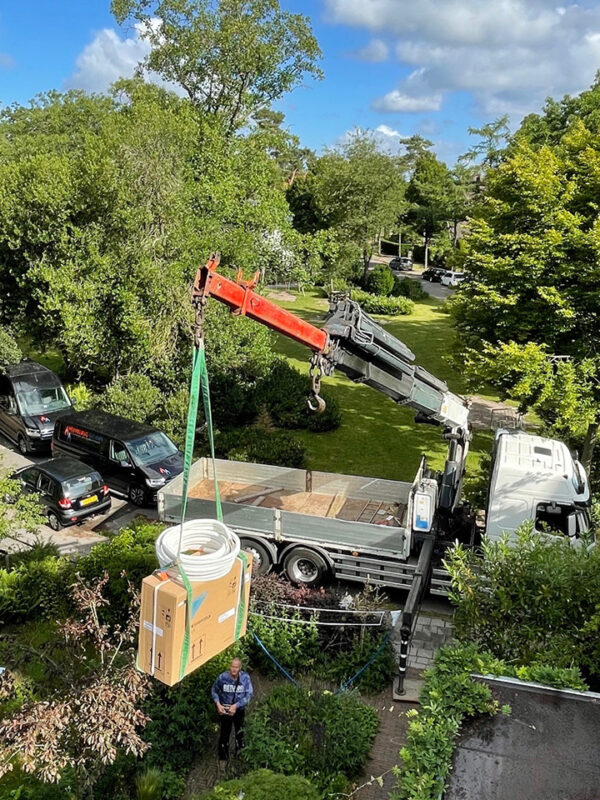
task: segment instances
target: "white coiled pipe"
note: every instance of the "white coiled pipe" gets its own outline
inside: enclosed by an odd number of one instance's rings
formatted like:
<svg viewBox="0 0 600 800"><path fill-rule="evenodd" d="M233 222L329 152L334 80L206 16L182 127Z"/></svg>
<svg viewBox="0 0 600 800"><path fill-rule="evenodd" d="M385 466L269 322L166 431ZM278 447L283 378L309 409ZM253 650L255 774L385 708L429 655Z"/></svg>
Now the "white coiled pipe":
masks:
<svg viewBox="0 0 600 800"><path fill-rule="evenodd" d="M178 556L182 566L190 581L211 581L222 577L230 572L240 550L240 541L238 536L222 522L210 519L189 520L183 524L183 533L180 524L165 529L159 536L156 542L156 554L161 567L168 567Z"/></svg>

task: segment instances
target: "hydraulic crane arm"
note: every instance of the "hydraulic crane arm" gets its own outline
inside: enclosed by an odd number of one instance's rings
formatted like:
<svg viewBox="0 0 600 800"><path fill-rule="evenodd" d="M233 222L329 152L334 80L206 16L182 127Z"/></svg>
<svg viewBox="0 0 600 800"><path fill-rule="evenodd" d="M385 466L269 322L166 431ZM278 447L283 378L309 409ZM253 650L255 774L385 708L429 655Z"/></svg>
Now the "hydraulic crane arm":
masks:
<svg viewBox="0 0 600 800"><path fill-rule="evenodd" d="M417 411L416 421L444 425L444 437L450 441L450 453L440 485L440 508L453 510L460 496L460 488L470 433L467 404L463 399L449 391L447 385L415 363L415 356L407 346L387 332L351 300L340 301L332 307L321 329L278 306L255 292L259 273L250 281L243 281L240 273L232 280L218 273L219 255L213 254L207 263L198 270L192 293L193 302L201 307L210 296L227 305L233 313L244 315L310 348L314 354L311 364L315 405L312 410L324 410L324 403L318 395L319 374L331 375L335 368L354 381L373 387L399 404L409 406Z"/></svg>

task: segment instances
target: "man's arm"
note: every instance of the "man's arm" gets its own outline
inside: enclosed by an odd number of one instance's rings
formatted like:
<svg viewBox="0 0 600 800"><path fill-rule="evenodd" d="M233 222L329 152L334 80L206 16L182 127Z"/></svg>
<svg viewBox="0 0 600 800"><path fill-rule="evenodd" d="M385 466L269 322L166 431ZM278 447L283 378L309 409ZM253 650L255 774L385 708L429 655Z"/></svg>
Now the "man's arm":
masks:
<svg viewBox="0 0 600 800"><path fill-rule="evenodd" d="M212 687L211 694L212 698L216 705L217 710L219 714L224 714L224 709L220 701L219 692L221 688L221 683L222 675L219 675L215 681Z"/></svg>
<svg viewBox="0 0 600 800"><path fill-rule="evenodd" d="M243 696L239 699L236 703L237 708L244 708L249 702L253 696L253 688L250 676L245 672L241 677L241 682L245 690Z"/></svg>

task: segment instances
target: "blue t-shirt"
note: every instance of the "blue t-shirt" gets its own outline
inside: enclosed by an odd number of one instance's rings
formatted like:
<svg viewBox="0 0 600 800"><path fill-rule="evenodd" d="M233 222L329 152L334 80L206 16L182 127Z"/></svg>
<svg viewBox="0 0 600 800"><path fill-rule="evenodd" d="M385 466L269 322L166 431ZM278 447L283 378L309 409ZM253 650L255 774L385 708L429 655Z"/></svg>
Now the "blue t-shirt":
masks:
<svg viewBox="0 0 600 800"><path fill-rule="evenodd" d="M211 694L214 701L222 704L220 705L229 706L235 704L240 708L244 708L251 699L253 695L253 689L251 680L249 674L243 671L234 679L228 671L220 674L215 681L213 685Z"/></svg>

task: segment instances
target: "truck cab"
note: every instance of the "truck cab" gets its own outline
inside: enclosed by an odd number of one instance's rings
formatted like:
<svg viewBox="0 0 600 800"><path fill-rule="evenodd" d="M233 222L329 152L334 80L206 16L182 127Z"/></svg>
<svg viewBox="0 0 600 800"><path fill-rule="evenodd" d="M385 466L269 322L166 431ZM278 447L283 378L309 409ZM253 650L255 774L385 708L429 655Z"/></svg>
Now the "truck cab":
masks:
<svg viewBox="0 0 600 800"><path fill-rule="evenodd" d="M536 530L576 538L588 532L590 495L588 480L582 465L573 457L565 444L558 441L517 431L498 430L496 436L492 459L492 467L488 499L486 523L486 535L492 540L499 540L506 532L512 541L516 540L515 532L524 521L533 519Z"/></svg>

